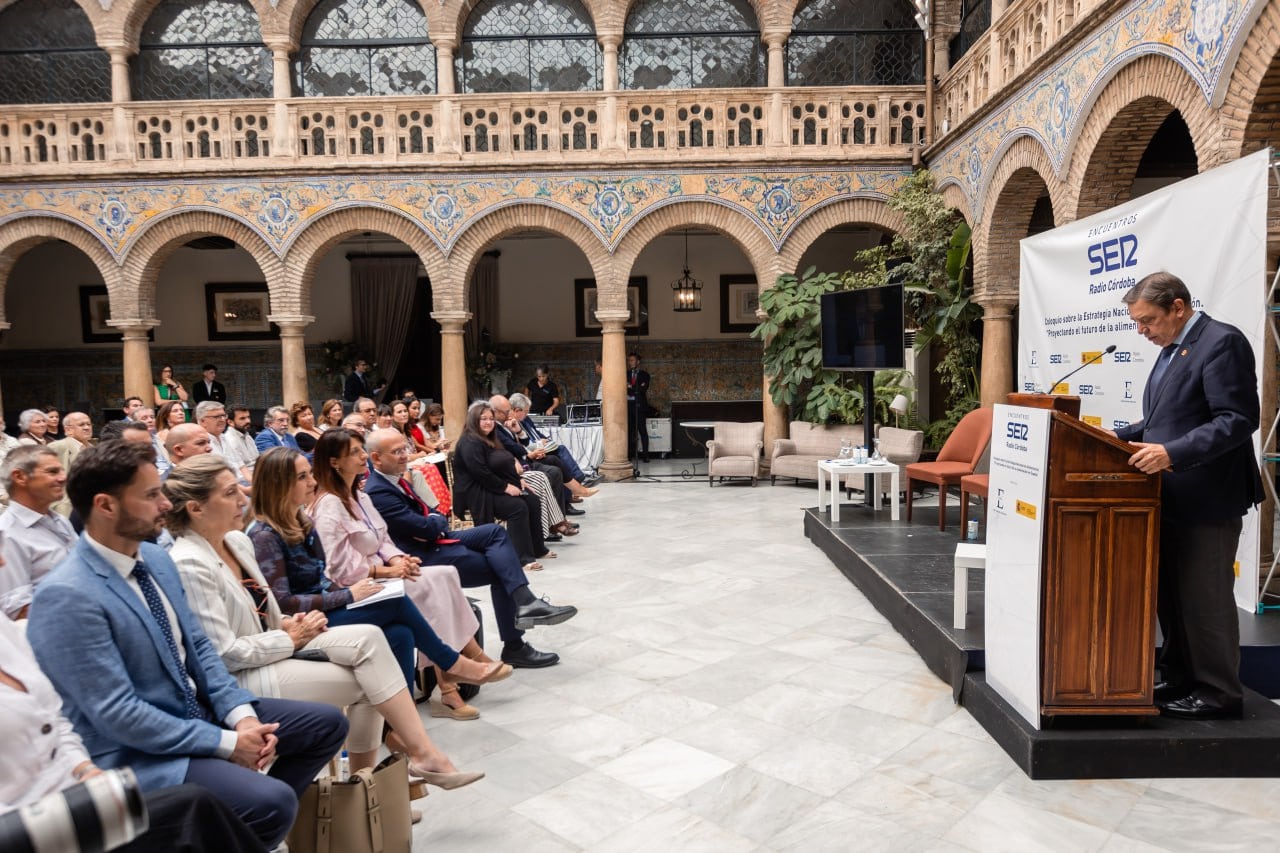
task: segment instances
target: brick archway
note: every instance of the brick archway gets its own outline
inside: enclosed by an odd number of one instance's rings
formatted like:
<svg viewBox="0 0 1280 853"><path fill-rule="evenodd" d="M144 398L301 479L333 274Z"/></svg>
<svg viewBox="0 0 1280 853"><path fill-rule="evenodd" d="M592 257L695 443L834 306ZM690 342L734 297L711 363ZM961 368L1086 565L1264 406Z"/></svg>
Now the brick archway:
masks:
<svg viewBox="0 0 1280 853"><path fill-rule="evenodd" d="M11 270L24 253L43 243L58 240L68 243L86 255L98 270L107 286L113 305L121 288L121 269L104 246L92 233L81 227L62 219L37 216L31 216L12 221L0 227L0 323L6 322L5 295Z"/></svg>
<svg viewBox="0 0 1280 853"><path fill-rule="evenodd" d="M1036 203L1041 196L1049 194L1055 222L1064 221L1061 213L1068 201L1068 190L1055 176L1047 153L1039 142L1029 137L1021 137L1008 148L992 173L983 211L974 235L974 278L975 296L1018 298L1019 241L1026 237Z"/></svg>
<svg viewBox="0 0 1280 853"><path fill-rule="evenodd" d="M1201 172L1221 162L1221 130L1216 113L1209 108L1201 91L1180 65L1164 57L1146 55L1123 67L1098 95L1071 150L1064 184L1075 193L1060 210L1055 206L1060 222L1084 217L1129 200L1131 186L1143 154L1156 131L1174 109L1181 113L1193 142Z"/></svg>
<svg viewBox="0 0 1280 853"><path fill-rule="evenodd" d="M521 232L538 231L552 233L567 240L586 256L597 282L605 282L611 260L608 250L597 236L580 220L564 211L545 205L525 202L507 206L486 215L470 225L449 251L450 298L457 301L446 303L442 310L469 310L466 300L467 284L484 251L499 239Z"/></svg>
<svg viewBox="0 0 1280 853"><path fill-rule="evenodd" d="M778 264L785 274L798 272L800 262L804 255L817 239L833 228L850 224L867 224L891 233L900 233L903 227L902 215L889 208L886 202L872 199L852 199L829 204L808 215L788 236L778 257Z"/></svg>
<svg viewBox="0 0 1280 853"><path fill-rule="evenodd" d="M642 217L623 237L614 253L612 282L617 292L608 294L602 289L600 295L601 308L625 309L625 283L641 251L660 235L683 227L698 226L714 229L740 249L750 262L759 282L772 282L784 272L780 256L756 224L740 213L726 206L704 201L688 201L667 205ZM616 300L605 305L606 295Z"/></svg>
<svg viewBox="0 0 1280 853"><path fill-rule="evenodd" d="M248 252L257 264L268 285L272 309L276 310L277 301L283 296L284 266L281 260L259 235L243 223L225 214L206 211L185 211L149 220L134 240L122 262L124 289L117 307L116 295L112 294L112 312L114 316L124 318L155 319L155 299L158 276L165 263L175 250L193 239L208 236L217 236L232 240L241 248Z"/></svg>
<svg viewBox="0 0 1280 853"><path fill-rule="evenodd" d="M286 271L279 312L306 316L312 314L311 293L317 265L335 245L348 237L366 232L376 232L390 236L406 244L423 262L431 282L433 296L437 301L442 299L436 280L445 278L446 262L438 247L417 222L400 212L380 207L344 207L322 215L307 224L288 248L284 260Z"/></svg>

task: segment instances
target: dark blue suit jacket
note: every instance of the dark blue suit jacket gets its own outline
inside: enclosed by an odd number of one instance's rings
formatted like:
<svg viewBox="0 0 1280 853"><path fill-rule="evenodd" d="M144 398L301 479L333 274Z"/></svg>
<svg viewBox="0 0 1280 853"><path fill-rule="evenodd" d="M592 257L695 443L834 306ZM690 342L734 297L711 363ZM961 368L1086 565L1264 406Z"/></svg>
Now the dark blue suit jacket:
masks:
<svg viewBox="0 0 1280 853"><path fill-rule="evenodd" d="M376 472L371 472L366 481L364 490L387 525L389 535L395 545L403 551L420 557L435 546L436 540L448 533L448 519L439 512L431 511L424 516L401 489Z"/></svg>
<svg viewBox="0 0 1280 853"><path fill-rule="evenodd" d="M1259 427L1259 407L1253 351L1247 339L1237 328L1203 314L1177 349L1158 389L1153 393L1148 382L1143 401L1144 420L1115 431L1122 440L1163 444L1174 469L1162 474L1163 518L1169 520L1224 520L1240 516L1264 497L1251 436Z"/></svg>
<svg viewBox="0 0 1280 853"><path fill-rule="evenodd" d="M276 447L286 447L296 450L300 449L294 436L288 432L281 436L274 432L271 428L265 428L255 435L255 444L261 454Z"/></svg>
<svg viewBox="0 0 1280 853"><path fill-rule="evenodd" d="M63 709L97 765L106 769L131 765L145 791L182 784L190 757L212 757L220 744L222 726L199 719L186 719L181 674L158 624L142 599L82 537L70 553L38 586L31 606L28 635L39 664L64 700ZM187 666L202 701L220 721L235 707L255 701L256 697L238 686L190 610L175 566L165 549L142 542L140 554L174 611L183 636Z"/></svg>

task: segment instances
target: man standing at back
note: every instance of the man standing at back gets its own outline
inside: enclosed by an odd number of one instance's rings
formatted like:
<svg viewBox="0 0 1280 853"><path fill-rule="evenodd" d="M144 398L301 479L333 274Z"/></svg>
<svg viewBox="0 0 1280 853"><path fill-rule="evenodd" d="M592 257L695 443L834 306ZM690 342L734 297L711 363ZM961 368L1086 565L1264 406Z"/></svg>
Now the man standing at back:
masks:
<svg viewBox="0 0 1280 853"><path fill-rule="evenodd" d="M1242 516L1264 497L1251 437L1259 426L1259 404L1252 347L1240 330L1194 310L1188 287L1177 277L1163 271L1144 277L1122 297L1139 333L1161 348L1143 397L1143 421L1115 430L1116 437L1140 445L1129 464L1148 474L1163 473L1158 592L1158 614L1164 642L1159 661L1163 682L1156 685L1156 702L1167 715L1196 719L1241 716L1243 691L1239 675L1239 625L1233 593L1234 563L1242 526Z"/></svg>
<svg viewBox="0 0 1280 853"><path fill-rule="evenodd" d="M207 362L202 369L203 378L194 384L191 390L190 402L193 407L204 401L212 401L225 404L227 400L227 393L224 385L216 380L217 372L216 365Z"/></svg>
<svg viewBox="0 0 1280 853"><path fill-rule="evenodd" d="M69 475L68 491L86 529L68 557L38 587L31 606L28 636L40 665L63 699L63 710L98 768L132 767L146 792L189 782L207 788L242 818L269 848L281 843L293 823L299 795L340 746L348 730L344 716L332 706L255 697L237 685L190 610L175 566L163 549L143 541L158 534L170 503L162 493L150 443L109 441L83 452Z"/></svg>

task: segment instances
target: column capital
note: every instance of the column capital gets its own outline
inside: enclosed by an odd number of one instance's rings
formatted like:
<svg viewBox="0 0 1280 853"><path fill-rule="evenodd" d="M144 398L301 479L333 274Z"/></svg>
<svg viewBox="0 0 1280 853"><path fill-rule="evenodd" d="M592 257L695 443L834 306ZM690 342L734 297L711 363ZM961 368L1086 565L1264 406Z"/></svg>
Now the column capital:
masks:
<svg viewBox="0 0 1280 853"><path fill-rule="evenodd" d="M438 50L444 50L455 54L459 46L459 40L456 36L450 35L438 35L432 34L430 38L432 45Z"/></svg>
<svg viewBox="0 0 1280 853"><path fill-rule="evenodd" d="M604 333L625 332L625 324L631 315L629 310L615 310L603 309L595 311L595 316L602 324Z"/></svg>
<svg viewBox="0 0 1280 853"><path fill-rule="evenodd" d="M768 28L761 31L761 40L768 48L781 48L785 43L791 34L791 28Z"/></svg>
<svg viewBox="0 0 1280 853"><path fill-rule="evenodd" d="M440 324L442 334L463 334L466 323L472 318L471 312L461 311L441 311L433 312L429 315Z"/></svg>
<svg viewBox="0 0 1280 853"><path fill-rule="evenodd" d="M980 295L974 294L974 300L983 310L983 320L1010 319L1019 302L1017 297L1002 294Z"/></svg>
<svg viewBox="0 0 1280 853"><path fill-rule="evenodd" d="M605 30L596 32L597 40L602 48L618 48L623 40L623 33L619 30Z"/></svg>
<svg viewBox="0 0 1280 853"><path fill-rule="evenodd" d="M127 318L106 320L106 324L120 331L123 337L127 338L132 337L145 337L150 333L151 329L160 325L160 321L156 319Z"/></svg>
<svg viewBox="0 0 1280 853"><path fill-rule="evenodd" d="M310 315L268 315L267 320L280 328L282 333L287 329L294 331L300 331L314 322L316 318Z"/></svg>

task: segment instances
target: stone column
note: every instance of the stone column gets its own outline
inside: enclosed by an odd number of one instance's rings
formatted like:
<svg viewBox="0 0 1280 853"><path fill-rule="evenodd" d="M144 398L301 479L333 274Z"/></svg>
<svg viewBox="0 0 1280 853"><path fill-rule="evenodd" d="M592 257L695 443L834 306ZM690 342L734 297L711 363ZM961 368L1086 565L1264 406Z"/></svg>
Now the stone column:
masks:
<svg viewBox="0 0 1280 853"><path fill-rule="evenodd" d="M127 47L122 44L103 45L109 57L111 70L111 91L112 103L117 104L126 103L131 100L130 77L129 72L129 57L130 53Z"/></svg>
<svg viewBox="0 0 1280 853"><path fill-rule="evenodd" d="M602 91L609 92L616 92L619 88L619 48L621 41L621 33L599 33L598 38L603 53L602 76Z"/></svg>
<svg viewBox="0 0 1280 853"><path fill-rule="evenodd" d="M457 46L455 42L451 40L441 39L433 42L436 49L437 79L437 95L452 95L456 93L456 83L454 63L454 54Z"/></svg>
<svg viewBox="0 0 1280 853"><path fill-rule="evenodd" d="M293 156L296 151L296 129L290 120L288 100L293 97L292 82L292 68L290 58L292 46L287 43L276 42L268 45L272 52L273 70L273 95L274 101L271 152L274 157Z"/></svg>
<svg viewBox="0 0 1280 853"><path fill-rule="evenodd" d="M766 374L763 378L762 387L762 416L764 429L763 465L768 466L773 447L774 440L788 438L788 408L784 405L779 405L774 402L771 395L771 377Z"/></svg>
<svg viewBox="0 0 1280 853"><path fill-rule="evenodd" d="M107 324L118 329L122 333L123 349L122 358L123 366L124 396L136 396L149 403L153 398L153 375L150 358L149 345L149 334L151 329L159 324L158 320L137 318L133 319L108 320Z"/></svg>
<svg viewBox="0 0 1280 853"><path fill-rule="evenodd" d="M273 98L278 99L287 99L292 97L292 74L290 58L290 46L286 44L274 43L269 46L272 52L273 70Z"/></svg>
<svg viewBox="0 0 1280 853"><path fill-rule="evenodd" d="M467 311L441 311L431 315L441 326L441 376L442 404L445 410L445 425L446 435L454 439L461 435L468 406L464 333L465 325L472 315Z"/></svg>
<svg viewBox="0 0 1280 853"><path fill-rule="evenodd" d="M983 338L981 368L981 405L986 406L1005 402L1008 394L1014 390L1015 379L1013 363L1013 310L1017 305L1017 299L1009 297L993 297L979 300L983 310Z"/></svg>
<svg viewBox="0 0 1280 853"><path fill-rule="evenodd" d="M272 315L267 318L279 328L281 347L282 404L288 406L297 401L310 401L309 393L305 347L305 330L315 320L314 316L300 315Z"/></svg>
<svg viewBox="0 0 1280 853"><path fill-rule="evenodd" d="M785 45L790 32L784 31L773 31L762 34L762 39L765 43L767 48L767 87L772 88L781 88L786 85L785 72Z"/></svg>
<svg viewBox="0 0 1280 853"><path fill-rule="evenodd" d="M625 479L631 476L632 469L628 456L626 380L626 353L625 322L629 316L629 311L601 310L595 313L603 325L602 346L602 418L605 456L599 472L604 480L614 481Z"/></svg>

